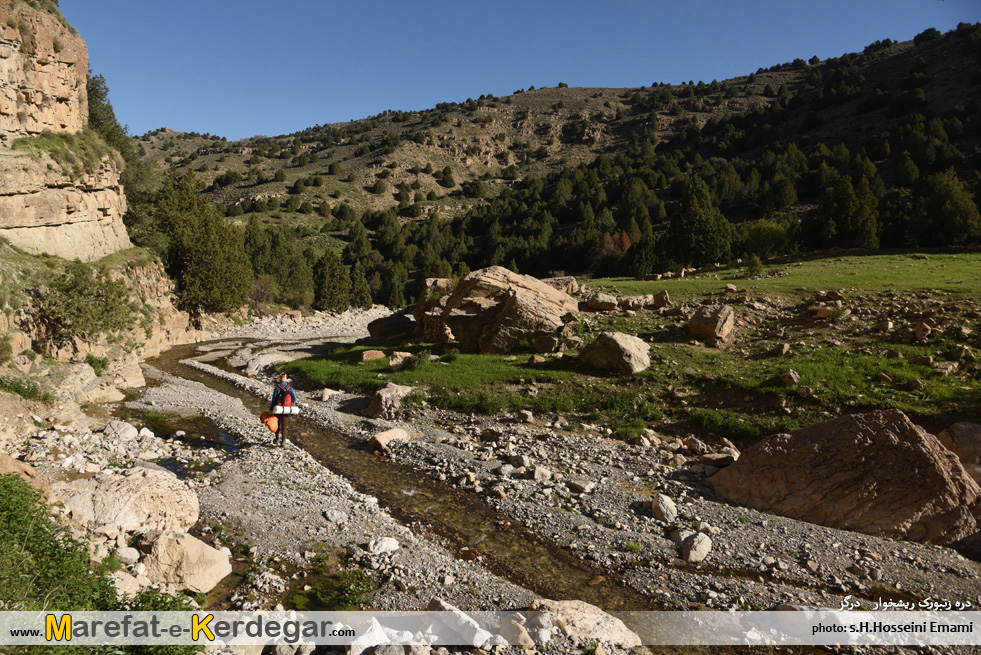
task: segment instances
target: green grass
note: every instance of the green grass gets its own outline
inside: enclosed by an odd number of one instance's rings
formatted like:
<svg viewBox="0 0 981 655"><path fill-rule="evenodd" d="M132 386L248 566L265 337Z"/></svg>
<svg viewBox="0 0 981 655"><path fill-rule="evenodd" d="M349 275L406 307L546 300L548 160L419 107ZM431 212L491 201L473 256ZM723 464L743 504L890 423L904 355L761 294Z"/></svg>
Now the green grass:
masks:
<svg viewBox="0 0 981 655"><path fill-rule="evenodd" d="M926 251L927 260L919 259L924 251L875 251L867 253L832 256L818 256L791 263L767 263L766 271L779 271L780 276L748 281L743 276L744 268L740 266L720 269L693 277L656 281L640 281L629 278L602 278L584 281L590 287L613 289L624 295L657 293L666 289L673 301L693 301L709 294L720 293L727 283L733 283L741 290L791 297L807 295L819 290L840 290L847 296L849 291L859 291L866 294L900 290L904 295L925 291L939 291L959 297L976 297L981 294L981 252Z"/></svg>
<svg viewBox="0 0 981 655"><path fill-rule="evenodd" d="M651 344L651 368L632 377L605 376L579 363L573 352L535 368L527 364L529 352L518 353L512 360L502 355L444 354L438 364L428 360L429 349L442 353L439 346L382 344L343 347L325 356L290 363L285 367L316 384L368 392L389 381L420 388L434 406L455 412L490 414L521 409L609 426L618 438L631 441L649 428L710 433L745 441L811 424L845 413L892 407L905 412L928 429L940 429L958 420L974 420L981 412L981 375L975 365L966 364L953 376L941 377L928 366L911 363L918 356L931 355L940 362L955 345L974 343L981 326L974 313L981 310L976 298L981 295L981 253L931 253L925 260L908 253L814 259L784 265L786 276L736 283L752 299L770 298L779 309L759 310L744 302L735 305L739 322L736 341L722 350L692 343L685 317L670 317L644 311L634 315L583 313L579 333L588 341L599 331L610 330L636 335ZM881 318L863 317L858 320L817 321L809 318L805 307L816 290L841 290L852 309L874 309L884 302L915 305L914 313L943 303L959 306L939 315L953 328L935 333L928 342L905 344L870 329ZM728 281L724 272L696 279L650 282L616 281L621 293L651 293L667 287L673 298L699 302L718 293ZM387 358L361 364L361 352L374 348L410 351L420 356L402 371L390 372ZM789 368L801 374L800 384L791 388L773 380ZM791 353L778 358L768 354L777 343L790 343ZM921 319L895 316L897 328ZM959 336L956 327L972 327L973 336ZM405 404L418 403L425 395L417 391ZM886 350L900 351L904 358L885 358ZM924 388L912 391L906 384L919 379ZM810 387L810 395L798 395L798 386ZM528 393L534 381L537 394Z"/></svg>
<svg viewBox="0 0 981 655"><path fill-rule="evenodd" d="M76 134L45 132L39 136L18 138L13 143L11 149L46 154L61 166L61 171L73 179L80 177L83 173L96 171L103 157L115 155L113 151L93 129L86 127L83 131Z"/></svg>

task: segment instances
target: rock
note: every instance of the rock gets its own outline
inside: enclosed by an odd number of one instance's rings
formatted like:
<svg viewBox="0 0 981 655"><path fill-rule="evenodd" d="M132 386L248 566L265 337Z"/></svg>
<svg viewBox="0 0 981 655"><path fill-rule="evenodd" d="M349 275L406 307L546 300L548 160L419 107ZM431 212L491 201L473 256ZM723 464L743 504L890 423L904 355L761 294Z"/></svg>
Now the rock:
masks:
<svg viewBox="0 0 981 655"><path fill-rule="evenodd" d="M367 545L367 551L373 555L377 555L395 552L400 548L400 544L395 538L389 537L384 537L370 540Z"/></svg>
<svg viewBox="0 0 981 655"><path fill-rule="evenodd" d="M491 634L479 626L477 622L459 609L440 598L433 598L429 603L427 609L431 612L441 612L446 613L439 617L443 623L455 632L463 639L463 643L479 647L487 643L491 638Z"/></svg>
<svg viewBox="0 0 981 655"><path fill-rule="evenodd" d="M705 305L698 308L689 320L689 331L694 338L703 341L725 341L730 337L735 321L735 311L730 305Z"/></svg>
<svg viewBox="0 0 981 655"><path fill-rule="evenodd" d="M534 414L529 410L520 410L515 414L518 420L523 423L530 423L534 422Z"/></svg>
<svg viewBox="0 0 981 655"><path fill-rule="evenodd" d="M424 280L422 291L414 309L414 316L416 323L416 333L425 341L442 343L453 339L452 332L442 320L442 314L449 298L448 293L453 287L454 281L450 279L440 278L428 278Z"/></svg>
<svg viewBox="0 0 981 655"><path fill-rule="evenodd" d="M660 309L665 308L671 305L669 294L667 290L664 290L659 293L654 295L651 304L655 309Z"/></svg>
<svg viewBox="0 0 981 655"><path fill-rule="evenodd" d="M575 294L579 292L579 286L575 277L571 276L562 276L542 279L541 282L551 287L568 294Z"/></svg>
<svg viewBox="0 0 981 655"><path fill-rule="evenodd" d="M708 453L699 457L699 462L704 465L719 468L723 468L732 464L737 460L732 454L726 453Z"/></svg>
<svg viewBox="0 0 981 655"><path fill-rule="evenodd" d="M554 352L559 349L560 342L558 338L553 335L539 335L534 341L533 347L537 353L549 353Z"/></svg>
<svg viewBox="0 0 981 655"><path fill-rule="evenodd" d="M110 474L54 484L54 491L63 498L65 508L71 512L72 518L93 531L102 526L111 526L123 532L158 530L187 530L198 520L198 498L186 485L171 474L166 474L140 467L126 470L122 475Z"/></svg>
<svg viewBox="0 0 981 655"><path fill-rule="evenodd" d="M790 345L786 343L782 343L775 346L770 352L771 355L776 356L783 356L789 353L790 349Z"/></svg>
<svg viewBox="0 0 981 655"><path fill-rule="evenodd" d="M143 561L147 568L145 573L151 580L172 584L181 589L185 589L198 593L206 593L212 589L225 577L231 573L232 567L228 556L190 535L181 532L156 530L146 534L141 540L141 545L148 551Z"/></svg>
<svg viewBox="0 0 981 655"><path fill-rule="evenodd" d="M922 322L914 327L914 333L916 340L922 342L927 340L933 331L930 325L924 322Z"/></svg>
<svg viewBox="0 0 981 655"><path fill-rule="evenodd" d="M348 523L349 517L345 512L333 509L328 509L321 512L325 519L332 523L339 524Z"/></svg>
<svg viewBox="0 0 981 655"><path fill-rule="evenodd" d="M392 371L397 371L401 370L412 356L410 352L396 351L389 356L389 366Z"/></svg>
<svg viewBox="0 0 981 655"><path fill-rule="evenodd" d="M385 352L378 350L368 350L362 352L361 359L362 362L366 362L385 358Z"/></svg>
<svg viewBox="0 0 981 655"><path fill-rule="evenodd" d="M699 532L688 537L681 543L682 553L682 558L689 563L699 563L705 559L711 550L712 544L711 539L703 533Z"/></svg>
<svg viewBox="0 0 981 655"><path fill-rule="evenodd" d="M331 397L342 393L341 391L333 390L328 388L324 388L321 392L321 401L327 401Z"/></svg>
<svg viewBox="0 0 981 655"><path fill-rule="evenodd" d="M395 337L395 336L412 334L416 328L416 320L412 317L400 312L376 319L367 324L367 328L371 338Z"/></svg>
<svg viewBox="0 0 981 655"><path fill-rule="evenodd" d="M50 501L52 494L51 489L38 478L36 470L30 465L14 459L4 453L0 452L0 476L5 475L16 475L25 481L32 487L41 491L44 495L46 499Z"/></svg>
<svg viewBox="0 0 981 655"><path fill-rule="evenodd" d="M553 476L552 470L542 466L535 466L532 472L532 477L535 481L540 482L545 482L551 480Z"/></svg>
<svg viewBox="0 0 981 655"><path fill-rule="evenodd" d="M103 431L106 436L115 437L124 441L129 441L137 438L140 432L132 425L124 421L114 420L107 424Z"/></svg>
<svg viewBox="0 0 981 655"><path fill-rule="evenodd" d="M462 352L502 353L512 349L525 339L531 341L543 334L552 335L568 321L576 318L578 307L576 301L568 295L532 277L519 275L497 265L472 272L463 278L441 306L423 310L428 312L425 319L429 324L423 328L424 332L434 332L435 341L444 343L448 331L458 342Z"/></svg>
<svg viewBox="0 0 981 655"><path fill-rule="evenodd" d="M369 440L368 445L383 452L388 452L390 442L397 440L409 440L410 436L404 429L398 428L395 428L376 434Z"/></svg>
<svg viewBox="0 0 981 655"><path fill-rule="evenodd" d="M800 374L795 371L790 369L778 375L779 382L786 386L796 386L801 380Z"/></svg>
<svg viewBox="0 0 981 655"><path fill-rule="evenodd" d="M374 418L394 419L399 411L402 398L412 392L414 387L399 385L389 382L375 392L370 401L366 412L369 417Z"/></svg>
<svg viewBox="0 0 981 655"><path fill-rule="evenodd" d="M591 343L580 352L579 357L585 363L595 368L613 371L621 375L630 375L645 370L650 366L649 345L637 337L615 332L603 332Z"/></svg>
<svg viewBox="0 0 981 655"><path fill-rule="evenodd" d="M977 482L981 485L981 424L960 422L950 426L939 434L938 438L943 445L957 456L967 472Z"/></svg>
<svg viewBox="0 0 981 655"><path fill-rule="evenodd" d="M256 376L271 366L282 362L289 361L291 357L282 353L263 353L252 357L246 363L244 371L246 376Z"/></svg>
<svg viewBox="0 0 981 655"><path fill-rule="evenodd" d="M141 590L141 586L137 578L124 571L118 570L110 573L109 576L118 594L125 597L132 597L137 595Z"/></svg>
<svg viewBox="0 0 981 655"><path fill-rule="evenodd" d="M625 626L621 620L607 614L597 607L586 602L577 600L557 601L536 598L529 606L529 610L535 612L549 612L553 621L567 636L587 640L594 640L615 644L625 649L633 648L641 644L641 638Z"/></svg>
<svg viewBox="0 0 981 655"><path fill-rule="evenodd" d="M674 523L677 518L678 513L677 508L673 500L664 494L660 493L651 499L650 508L653 517L665 523L670 524Z"/></svg>
<svg viewBox="0 0 981 655"><path fill-rule="evenodd" d="M716 491L727 500L821 525L891 538L947 544L977 532L976 516L981 510L981 490L956 458L936 438L912 423L901 411L891 410L842 417L785 434L774 435L746 450L736 462L709 479ZM909 471L916 471L916 485L910 485Z"/></svg>
<svg viewBox="0 0 981 655"><path fill-rule="evenodd" d="M120 547L116 549L116 555L118 559L123 565L127 566L135 564L139 559L139 552L137 549L130 547Z"/></svg>
<svg viewBox="0 0 981 655"><path fill-rule="evenodd" d="M608 311L616 309L619 305L617 298L609 294L601 293L594 293L588 298L586 303L588 308L597 311Z"/></svg>

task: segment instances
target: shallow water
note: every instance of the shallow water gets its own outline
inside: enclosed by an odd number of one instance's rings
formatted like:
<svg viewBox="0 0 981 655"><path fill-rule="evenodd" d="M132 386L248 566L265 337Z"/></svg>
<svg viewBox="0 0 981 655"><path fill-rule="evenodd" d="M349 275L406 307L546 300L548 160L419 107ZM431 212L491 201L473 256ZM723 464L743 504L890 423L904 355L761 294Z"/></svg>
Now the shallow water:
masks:
<svg viewBox="0 0 981 655"><path fill-rule="evenodd" d="M507 516L497 512L472 494L432 479L413 468L375 455L363 442L318 424L301 415L291 418L289 439L312 455L324 466L348 479L358 491L376 497L381 505L404 524L419 522L438 536L457 557L467 560L479 558L489 570L546 598L583 600L607 610L654 610L653 602L634 590L610 580L608 575L549 543ZM179 360L195 356L196 345L174 348L149 363L173 375L200 382L224 394L238 398L257 415L266 407L266 402L226 381L179 364Z"/></svg>

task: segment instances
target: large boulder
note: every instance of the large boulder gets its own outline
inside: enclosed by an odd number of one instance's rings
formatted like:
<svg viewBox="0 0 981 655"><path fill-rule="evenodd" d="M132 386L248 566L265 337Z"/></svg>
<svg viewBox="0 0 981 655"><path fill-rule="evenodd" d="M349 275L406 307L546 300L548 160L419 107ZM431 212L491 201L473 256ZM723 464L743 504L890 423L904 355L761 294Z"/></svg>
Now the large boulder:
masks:
<svg viewBox="0 0 981 655"><path fill-rule="evenodd" d="M229 556L186 533L175 531L153 531L144 535L140 545L147 553L143 560L147 577L154 581L172 584L179 588L199 593L207 593L232 571Z"/></svg>
<svg viewBox="0 0 981 655"><path fill-rule="evenodd" d="M914 424L899 410L885 410L843 417L768 438L744 451L736 462L709 478L717 493L729 501L826 526L890 538L948 544L977 532L977 517L981 511L981 490L954 455L942 446L938 439Z"/></svg>
<svg viewBox="0 0 981 655"><path fill-rule="evenodd" d="M628 629L622 621L606 613L597 607L583 601L575 600L556 601L544 599L535 599L528 608L533 611L550 613L553 623L557 626L568 636L583 639L591 639L614 644L626 649L641 645L641 639L637 634Z"/></svg>
<svg viewBox="0 0 981 655"><path fill-rule="evenodd" d="M967 472L977 482L981 485L981 424L961 422L953 425L938 435L938 439L944 446L957 455Z"/></svg>
<svg viewBox="0 0 981 655"><path fill-rule="evenodd" d="M689 320L689 329L692 336L696 339L712 343L728 340L734 326L734 309L728 305L705 305L698 308Z"/></svg>
<svg viewBox="0 0 981 655"><path fill-rule="evenodd" d="M582 350L579 356L582 361L595 368L610 370L623 375L629 375L647 369L650 365L650 346L640 338L616 332L603 332L591 343Z"/></svg>
<svg viewBox="0 0 981 655"><path fill-rule="evenodd" d="M460 350L466 352L499 353L508 351L524 340L531 341L543 334L555 334L566 322L574 319L577 314L577 303L573 298L533 277L516 274L502 267L494 266L473 272L464 277L452 292L433 305L429 299L425 305L421 299L417 309L422 312L423 336L441 343L453 338L459 342Z"/></svg>
<svg viewBox="0 0 981 655"><path fill-rule="evenodd" d="M57 495L63 497L65 506L71 513L73 518L91 531L103 526L110 526L122 532L157 530L187 530L198 520L199 505L196 494L173 475L136 466L120 474L103 474L95 477L54 484L53 489Z"/></svg>
<svg viewBox="0 0 981 655"><path fill-rule="evenodd" d="M410 335L416 330L416 322L414 318L401 312L397 312L374 320L368 323L367 328L371 338L392 337L402 335Z"/></svg>
<svg viewBox="0 0 981 655"><path fill-rule="evenodd" d="M414 388L410 386L399 385L389 382L375 392L370 400L366 412L369 417L373 418L394 419L399 411L402 398L412 392Z"/></svg>

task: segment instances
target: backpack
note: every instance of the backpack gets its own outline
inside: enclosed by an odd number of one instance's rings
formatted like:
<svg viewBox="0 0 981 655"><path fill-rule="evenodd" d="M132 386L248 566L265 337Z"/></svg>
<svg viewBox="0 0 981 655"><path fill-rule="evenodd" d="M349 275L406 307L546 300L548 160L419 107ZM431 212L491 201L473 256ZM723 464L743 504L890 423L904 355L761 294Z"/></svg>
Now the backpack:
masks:
<svg viewBox="0 0 981 655"><path fill-rule="evenodd" d="M293 401L292 396L290 392L292 388L287 384L281 384L276 386L283 392L283 396L277 404L281 405L285 407L293 407Z"/></svg>

